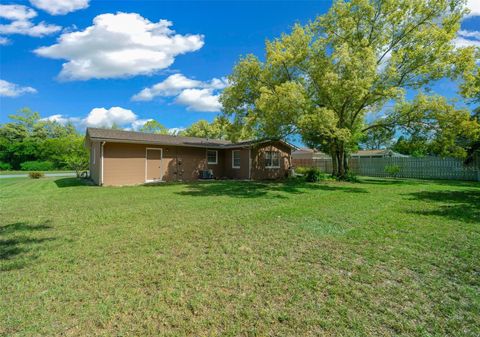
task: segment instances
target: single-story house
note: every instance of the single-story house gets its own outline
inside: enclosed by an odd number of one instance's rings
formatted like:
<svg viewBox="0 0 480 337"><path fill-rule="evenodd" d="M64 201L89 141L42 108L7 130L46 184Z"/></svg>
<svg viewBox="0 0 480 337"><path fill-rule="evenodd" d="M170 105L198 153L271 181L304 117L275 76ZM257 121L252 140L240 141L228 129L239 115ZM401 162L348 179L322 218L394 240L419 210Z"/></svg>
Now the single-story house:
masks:
<svg viewBox="0 0 480 337"><path fill-rule="evenodd" d="M317 150L308 148L299 148L294 151L291 153L292 159L301 159L299 160L306 159L332 159L329 155Z"/></svg>
<svg viewBox="0 0 480 337"><path fill-rule="evenodd" d="M398 157L409 157L409 156L398 153L388 149L380 149L376 150L361 150L355 153L352 153L351 156L353 158L377 158Z"/></svg>
<svg viewBox="0 0 480 337"><path fill-rule="evenodd" d="M278 179L286 177L291 164L291 151L296 148L285 141L272 139L256 140L234 143L224 140L154 134L113 129L87 128L85 145L90 150L90 161L89 166L91 179L98 185L131 185L162 181L192 181L200 178L219 179L249 179L253 180Z"/></svg>
<svg viewBox="0 0 480 337"><path fill-rule="evenodd" d="M307 160L327 159L331 159L330 155L324 153L313 149L306 148L302 148L296 150L292 152L292 159L296 161L297 163L301 163ZM356 152L351 154L351 158L375 158L398 157L410 157L387 149L379 149L377 150L360 150Z"/></svg>

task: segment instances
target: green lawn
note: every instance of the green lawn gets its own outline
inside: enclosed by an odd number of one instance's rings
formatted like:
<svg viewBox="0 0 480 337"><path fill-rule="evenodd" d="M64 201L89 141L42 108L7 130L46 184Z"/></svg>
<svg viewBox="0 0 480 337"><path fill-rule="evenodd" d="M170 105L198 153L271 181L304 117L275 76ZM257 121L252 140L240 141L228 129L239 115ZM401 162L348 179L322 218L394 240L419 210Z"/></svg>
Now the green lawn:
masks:
<svg viewBox="0 0 480 337"><path fill-rule="evenodd" d="M219 182L114 188L86 186L74 178L48 178L37 180L11 178L0 180L0 336L102 335L107 336L210 335L337 336L480 336L480 187L479 183L407 181L367 179L355 184L330 182L317 184L283 183Z"/></svg>

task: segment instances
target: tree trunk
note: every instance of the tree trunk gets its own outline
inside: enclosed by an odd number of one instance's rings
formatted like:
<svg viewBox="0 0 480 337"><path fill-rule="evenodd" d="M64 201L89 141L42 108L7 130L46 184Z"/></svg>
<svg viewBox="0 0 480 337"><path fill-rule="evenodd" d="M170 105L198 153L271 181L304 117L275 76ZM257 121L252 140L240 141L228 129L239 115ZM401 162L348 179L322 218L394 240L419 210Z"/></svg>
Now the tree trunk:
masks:
<svg viewBox="0 0 480 337"><path fill-rule="evenodd" d="M346 152L344 152L344 159L343 157L344 162L345 174L347 175L349 171L348 157Z"/></svg>
<svg viewBox="0 0 480 337"><path fill-rule="evenodd" d="M344 145L341 143L336 145L336 149L333 155L332 156L333 171L332 175L336 177L338 179L342 180L346 179L346 178L348 171L348 161L347 154L345 150Z"/></svg>
<svg viewBox="0 0 480 337"><path fill-rule="evenodd" d="M336 176L337 172L337 166L338 168L336 157L336 152L332 149L330 153L330 155L332 159L332 176Z"/></svg>
<svg viewBox="0 0 480 337"><path fill-rule="evenodd" d="M338 161L337 177L338 179L342 179L345 178L345 172L344 151L343 149L339 149L337 152L337 163Z"/></svg>

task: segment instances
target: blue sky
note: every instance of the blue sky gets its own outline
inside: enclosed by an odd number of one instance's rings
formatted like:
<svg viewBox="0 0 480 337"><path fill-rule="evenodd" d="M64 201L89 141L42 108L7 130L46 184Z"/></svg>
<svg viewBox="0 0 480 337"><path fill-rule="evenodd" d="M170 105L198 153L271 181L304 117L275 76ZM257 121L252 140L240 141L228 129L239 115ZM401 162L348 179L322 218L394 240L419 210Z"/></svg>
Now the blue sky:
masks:
<svg viewBox="0 0 480 337"><path fill-rule="evenodd" d="M328 10L331 1L211 1L107 1L71 0L66 8L65 2L50 0L12 1L2 0L3 9L0 14L0 123L7 121L7 115L27 106L47 117L60 121L73 120L81 129L86 125L98 126L114 122L126 128L137 127L146 120L154 118L169 128L185 127L200 119L212 120L219 111L218 96L225 84L225 78L241 55L252 53L262 57L264 53L264 42L290 30L294 23L305 23ZM463 21L462 28L466 33L459 37L458 43L480 44L480 16L474 16ZM456 90L455 83L445 80L435 85L433 90L453 98ZM470 4L474 14L480 15L480 1L476 0Z"/></svg>

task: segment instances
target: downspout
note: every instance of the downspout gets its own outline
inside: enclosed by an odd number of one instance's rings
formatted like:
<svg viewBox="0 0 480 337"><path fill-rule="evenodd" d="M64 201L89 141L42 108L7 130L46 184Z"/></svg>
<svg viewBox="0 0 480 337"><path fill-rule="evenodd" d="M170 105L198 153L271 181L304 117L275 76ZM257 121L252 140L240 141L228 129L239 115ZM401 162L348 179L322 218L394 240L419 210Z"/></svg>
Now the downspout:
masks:
<svg viewBox="0 0 480 337"><path fill-rule="evenodd" d="M104 140L102 143L101 141L101 146L100 150L101 154L101 167L100 182L100 186L103 186L104 180L104 146L106 142Z"/></svg>
<svg viewBox="0 0 480 337"><path fill-rule="evenodd" d="M249 178L247 179L251 180L251 169L252 165L251 152L251 145L249 148Z"/></svg>

